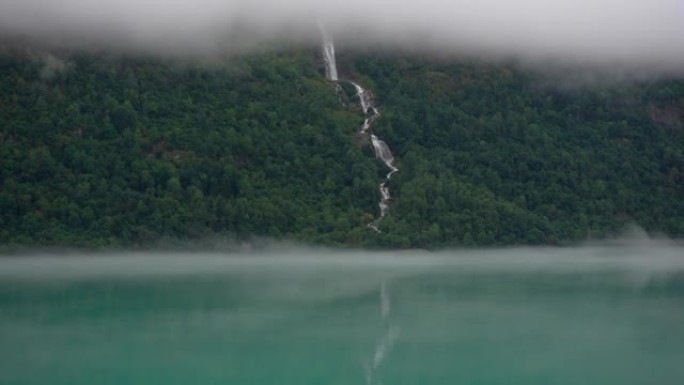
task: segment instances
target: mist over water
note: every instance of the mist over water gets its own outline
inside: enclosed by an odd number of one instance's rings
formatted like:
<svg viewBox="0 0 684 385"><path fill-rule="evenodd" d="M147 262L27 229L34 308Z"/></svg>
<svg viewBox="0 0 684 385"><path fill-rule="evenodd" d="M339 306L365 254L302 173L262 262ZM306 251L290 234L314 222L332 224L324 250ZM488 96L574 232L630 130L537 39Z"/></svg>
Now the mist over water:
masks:
<svg viewBox="0 0 684 385"><path fill-rule="evenodd" d="M403 251L389 252L337 251L278 246L260 252L223 252L130 253L15 256L0 258L0 372L5 384L148 384L227 383L278 384L327 383L337 384L472 383L505 384L678 384L683 377L684 335L684 248L667 242L645 241L566 248L525 248L501 250Z"/></svg>

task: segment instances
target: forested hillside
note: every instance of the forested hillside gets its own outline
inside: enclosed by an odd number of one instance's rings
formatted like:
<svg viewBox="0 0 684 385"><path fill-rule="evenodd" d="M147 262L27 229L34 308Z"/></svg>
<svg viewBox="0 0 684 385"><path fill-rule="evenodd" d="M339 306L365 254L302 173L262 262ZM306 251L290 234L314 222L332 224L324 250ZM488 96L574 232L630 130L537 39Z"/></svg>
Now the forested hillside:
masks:
<svg viewBox="0 0 684 385"><path fill-rule="evenodd" d="M223 63L177 63L121 57L72 56L59 70L46 74L46 62L37 58L4 56L0 63L0 176L3 185L0 194L0 243L29 245L122 246L147 245L162 238L193 239L217 235L292 237L308 241L354 243L354 234L367 232L364 224L376 209L376 166L371 157L354 144L353 135L361 120L360 111L343 106L335 90L316 69L311 52L286 51L252 56Z"/></svg>
<svg viewBox="0 0 684 385"><path fill-rule="evenodd" d="M585 83L569 89L564 79L521 73L512 68L482 64L454 64L415 58L369 55L359 55L352 58L359 73L372 84L385 117L376 129L401 158L401 172L393 182L396 200L391 216L384 225L387 233L398 236L392 240L403 245L428 244L452 245L553 244L610 236L622 230L626 224L636 224L650 231L677 237L684 235L684 81L655 81L638 83L604 84L592 87Z"/></svg>
<svg viewBox="0 0 684 385"><path fill-rule="evenodd" d="M62 54L57 66L52 56L4 53L0 60L0 245L21 246L133 247L154 245L162 239L195 240L217 235L245 238L264 236L351 247L421 247L565 243L610 235L628 222L673 236L684 236L684 81L668 81L563 90L509 67L367 54L346 54L341 68L373 91L382 115L373 127L393 149L401 170L391 178L392 207L378 234L366 225L378 213L378 183L387 170L373 158L372 147L357 134L363 116L349 87L337 88L325 79L317 50L286 49L210 63L178 63L158 59L86 54Z"/></svg>

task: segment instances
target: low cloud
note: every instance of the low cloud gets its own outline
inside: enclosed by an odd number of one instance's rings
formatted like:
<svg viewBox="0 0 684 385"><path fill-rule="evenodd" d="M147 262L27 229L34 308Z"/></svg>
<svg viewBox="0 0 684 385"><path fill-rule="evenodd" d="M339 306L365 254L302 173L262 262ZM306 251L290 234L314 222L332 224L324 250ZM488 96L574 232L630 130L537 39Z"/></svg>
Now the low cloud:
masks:
<svg viewBox="0 0 684 385"><path fill-rule="evenodd" d="M426 0L419 2L379 0L371 1L349 0L343 2L328 0L198 0L191 1L160 0L0 0L0 32L4 40L18 38L37 44L56 45L74 48L95 48L137 50L145 52L191 54L239 52L264 42L281 39L314 42L320 38L316 22L321 21L338 42L376 47L400 48L404 50L437 52L443 55L513 60L533 64L559 63L587 66L619 67L680 75L684 73L684 2L677 0L517 0Z"/></svg>
<svg viewBox="0 0 684 385"><path fill-rule="evenodd" d="M317 276L327 273L338 275L343 272L365 273L377 276L403 276L418 273L448 273L457 274L496 273L573 273L590 274L612 272L628 273L640 277L660 276L684 272L683 247L667 240L622 240L614 242L603 242L572 248L530 247L499 249L475 249L430 251L418 250L388 251L348 251L287 245L283 248L276 244L262 250L200 251L142 251L85 253L81 252L64 252L60 253L36 252L12 256L0 256L0 279L71 278L161 276L204 275L208 274L266 272L278 275L297 274Z"/></svg>

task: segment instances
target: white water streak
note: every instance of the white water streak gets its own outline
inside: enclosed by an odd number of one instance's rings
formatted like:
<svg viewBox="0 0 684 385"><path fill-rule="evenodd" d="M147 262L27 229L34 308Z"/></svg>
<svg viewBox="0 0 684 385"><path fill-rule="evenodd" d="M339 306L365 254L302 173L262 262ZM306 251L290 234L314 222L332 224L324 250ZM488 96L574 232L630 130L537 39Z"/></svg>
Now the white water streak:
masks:
<svg viewBox="0 0 684 385"><path fill-rule="evenodd" d="M364 89L358 84L352 81L349 82L354 86L354 87L357 92L357 96L359 97L361 106L364 113L365 114L367 114L368 110L368 109L371 105L370 96L366 90Z"/></svg>
<svg viewBox="0 0 684 385"><path fill-rule="evenodd" d="M399 327L389 323L391 312L391 298L385 282L383 281L380 287L380 310L383 322L385 325L385 332L377 343L374 352L372 359L366 367L366 381L367 385L380 384L380 382L375 380L377 371L382 365L395 343L399 335Z"/></svg>
<svg viewBox="0 0 684 385"><path fill-rule="evenodd" d="M326 33L321 23L319 21L319 27L321 31L323 38L323 50L324 58L326 65L326 78L332 81L338 81L338 75L336 63L334 43L332 37Z"/></svg>
<svg viewBox="0 0 684 385"><path fill-rule="evenodd" d="M381 315L383 320L387 320L390 314L391 310L391 299L385 282L381 283L380 293Z"/></svg>
<svg viewBox="0 0 684 385"><path fill-rule="evenodd" d="M376 157L382 160L385 165L391 170L386 176L384 180L379 185L379 189L381 197L381 201L379 202L380 212L380 216L372 222L371 227L378 231L379 231L378 226L381 220L386 216L389 209L389 202L391 198L388 185L387 184L391 178L392 174L399 170L394 165L394 158L387 144L376 136L372 134L371 139L375 152Z"/></svg>
<svg viewBox="0 0 684 385"><path fill-rule="evenodd" d="M387 214L389 209L389 202L391 198L387 184L393 173L398 171L398 168L394 166L394 158L387 144L371 132L370 138L377 158L381 159L390 170L383 181L379 185L379 191L382 198L378 204L380 211L380 215L367 225L377 232L380 232L378 225ZM361 127L360 133L366 135L369 131L374 120L380 116L378 109L373 105L370 92L354 81L349 81L355 89L358 97L361 108L364 114L364 121ZM336 64L334 44L332 37L328 35L320 22L318 24L323 37L323 50L326 74L326 79L337 82L339 79Z"/></svg>
<svg viewBox="0 0 684 385"><path fill-rule="evenodd" d="M375 150L376 157L382 160L385 165L392 170L387 177L388 180L390 178L392 173L399 170L394 166L394 158L389 148L385 142L381 140L375 135L371 135L372 144Z"/></svg>

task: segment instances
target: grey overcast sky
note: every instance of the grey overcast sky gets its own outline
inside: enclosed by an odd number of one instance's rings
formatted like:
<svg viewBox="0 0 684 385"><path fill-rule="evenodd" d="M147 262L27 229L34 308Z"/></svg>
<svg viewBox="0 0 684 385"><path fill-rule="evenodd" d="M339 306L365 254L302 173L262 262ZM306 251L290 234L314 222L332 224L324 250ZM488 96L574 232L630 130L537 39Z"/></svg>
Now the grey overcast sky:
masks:
<svg viewBox="0 0 684 385"><path fill-rule="evenodd" d="M20 37L46 44L57 44L79 47L103 46L112 48L182 52L237 51L253 43L275 39L319 39L316 21L321 21L337 41L348 43L357 42L419 51L436 50L443 54L516 59L526 62L556 62L608 66L617 65L680 74L684 73L684 0L380 0L128 0L0 0L0 34L8 38Z"/></svg>

